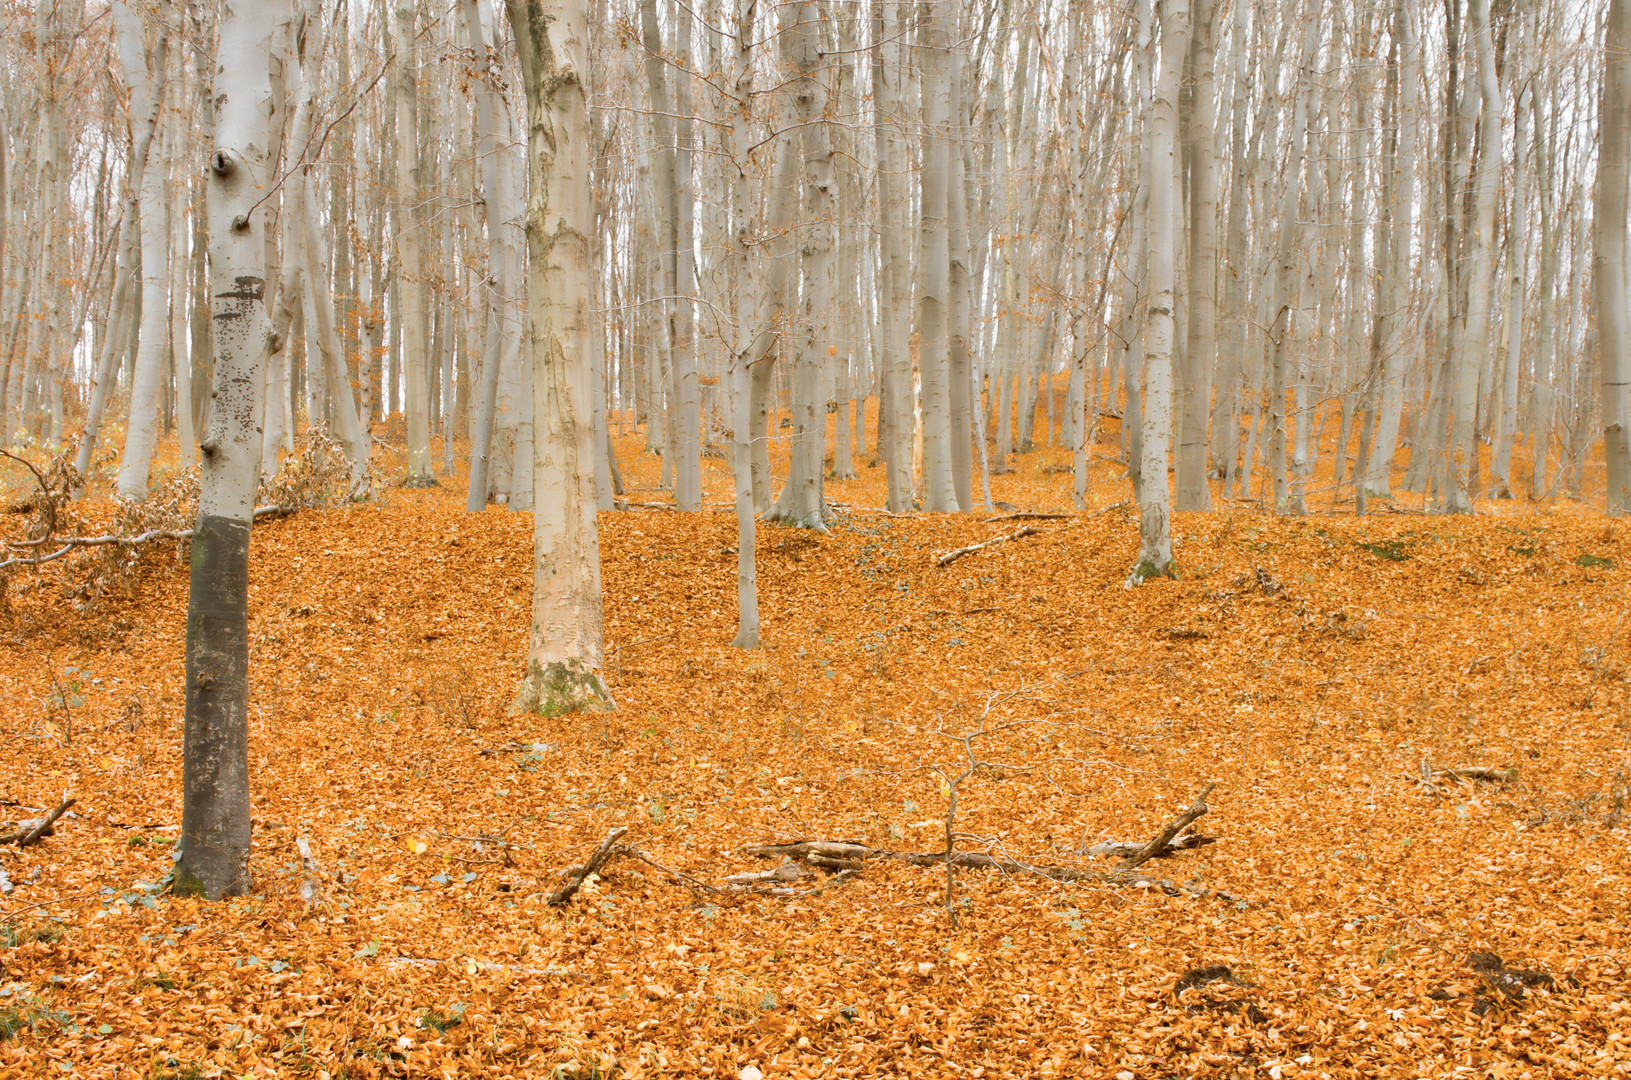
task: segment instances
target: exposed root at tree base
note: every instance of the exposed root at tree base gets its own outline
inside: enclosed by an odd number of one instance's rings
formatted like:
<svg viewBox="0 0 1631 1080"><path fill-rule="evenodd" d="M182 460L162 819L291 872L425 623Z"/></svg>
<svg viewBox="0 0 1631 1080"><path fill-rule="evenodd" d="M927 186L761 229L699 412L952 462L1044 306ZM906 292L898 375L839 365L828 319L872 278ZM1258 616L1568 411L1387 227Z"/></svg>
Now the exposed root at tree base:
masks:
<svg viewBox="0 0 1631 1080"><path fill-rule="evenodd" d="M576 660L542 663L533 660L510 708L512 715L531 714L547 717L559 716L583 710L615 708L615 704L599 673Z"/></svg>

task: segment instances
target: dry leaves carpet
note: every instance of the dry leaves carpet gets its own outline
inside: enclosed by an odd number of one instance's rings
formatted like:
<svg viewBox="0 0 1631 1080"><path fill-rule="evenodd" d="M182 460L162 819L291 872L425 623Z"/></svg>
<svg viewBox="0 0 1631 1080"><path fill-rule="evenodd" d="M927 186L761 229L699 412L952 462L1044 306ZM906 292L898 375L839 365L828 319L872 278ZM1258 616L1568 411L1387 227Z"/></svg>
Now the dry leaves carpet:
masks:
<svg viewBox="0 0 1631 1080"><path fill-rule="evenodd" d="M50 575L14 592L0 654L0 819L26 819L70 792L80 801L42 844L0 852L0 1074L7 1076L680 1076L1599 1077L1631 1074L1631 1004L1627 1004L1628 532L1584 511L1507 510L1471 519L1348 515L1282 521L1242 507L1175 519L1182 579L1125 591L1137 522L1121 510L1034 522L1038 533L933 568L932 555L1012 529L979 517L894 517L858 509L841 514L828 536L764 526L758 554L767 647L734 651L734 520L725 513L601 515L611 713L548 720L506 715L524 655L531 578L528 520L499 508L467 516L458 483L256 527L252 579L254 896L214 906L160 893L177 830L186 568L173 547L153 554L132 595L88 616L53 598ZM1198 828L1219 841L1147 866L1206 895L958 870L953 928L941 869L877 862L846 878L804 877L787 897L692 892L652 866L623 858L560 909L544 895L614 827L650 858L707 884L766 866L739 850L752 842L822 838L929 852L943 848L949 790L970 748L981 763L957 788L958 848L1087 869L1094 842L1146 839L1209 782L1218 783ZM998 496L1032 510L1068 506L1069 476L1045 470L1039 454L998 480ZM877 468L831 493L859 507L880 502ZM623 440L625 475L652 467ZM1494 779L1461 779L1445 769L1500 769ZM711 499L729 479L710 461Z"/></svg>

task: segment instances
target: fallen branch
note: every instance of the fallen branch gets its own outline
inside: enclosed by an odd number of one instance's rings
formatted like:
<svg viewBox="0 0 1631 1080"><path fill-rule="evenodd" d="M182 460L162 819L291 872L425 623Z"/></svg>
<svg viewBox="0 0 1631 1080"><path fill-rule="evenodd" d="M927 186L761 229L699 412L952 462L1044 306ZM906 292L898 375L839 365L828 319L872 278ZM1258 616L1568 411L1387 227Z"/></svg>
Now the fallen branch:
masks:
<svg viewBox="0 0 1631 1080"><path fill-rule="evenodd" d="M16 830L8 834L0 834L0 845L15 843L19 848L30 846L38 842L42 837L54 834L54 823L77 801L72 796L63 800L45 816L37 819L20 822Z"/></svg>
<svg viewBox="0 0 1631 1080"><path fill-rule="evenodd" d="M1010 534L998 536L982 542L946 552L933 558L934 567L943 567L965 555L999 544L1018 540L1024 537L1037 534L1038 530L1031 526L1023 526Z"/></svg>
<svg viewBox="0 0 1631 1080"><path fill-rule="evenodd" d="M691 891L695 895L702 893L721 894L723 890L677 871L653 859L631 846L619 845L613 851L613 855L629 858L642 862L664 872Z"/></svg>
<svg viewBox="0 0 1631 1080"><path fill-rule="evenodd" d="M993 523L1014 520L1058 520L1067 519L1074 516L1066 513L1046 512L1018 511L984 519L980 523Z"/></svg>
<svg viewBox="0 0 1631 1080"><path fill-rule="evenodd" d="M1500 768L1485 766L1468 766L1440 769L1433 769L1428 759L1424 757L1421 763L1419 774L1411 778L1427 792L1436 796L1442 794L1441 782L1449 781L1484 782L1507 784L1517 780L1517 770L1513 768Z"/></svg>
<svg viewBox="0 0 1631 1080"><path fill-rule="evenodd" d="M116 545L130 547L163 540L186 540L191 538L197 530L190 529L156 529L130 536L113 534L89 537L47 537L31 541L9 541L7 545L15 549L37 548L53 544L60 545L46 555L30 556L18 555L0 562L0 572L15 566L36 566L57 560L80 548ZM276 505L257 507L254 512L255 521L286 516L295 513L295 508Z"/></svg>
<svg viewBox="0 0 1631 1080"><path fill-rule="evenodd" d="M598 872L616 853L617 841L628 832L627 827L618 827L609 833L587 862L570 870L566 881L546 898L547 905L557 906L570 900L590 875Z"/></svg>
<svg viewBox="0 0 1631 1080"><path fill-rule="evenodd" d="M1186 810L1170 821L1166 827L1138 850L1124 860L1119 869L1126 870L1134 869L1164 850L1177 834L1195 820L1209 811L1205 799L1216 787L1215 781L1205 787Z"/></svg>
<svg viewBox="0 0 1631 1080"><path fill-rule="evenodd" d="M994 869L1013 875L1039 877L1062 883L1100 883L1159 888L1169 895L1216 896L1226 899L1239 899L1230 895L1145 874L1124 866L1109 870L1032 864L976 852L918 852L873 848L856 842L802 841L779 844L750 845L742 849L747 854L763 859L780 858L786 860L774 871L738 875L725 879L726 887L740 890L767 891L758 887L775 883L780 886L808 875L797 863L853 874L869 862L896 861L921 867L949 865L981 869Z"/></svg>
<svg viewBox="0 0 1631 1080"><path fill-rule="evenodd" d="M1192 850L1217 842L1217 837L1196 833L1186 833L1174 837L1150 857L1155 858L1164 858L1181 851ZM1103 858L1132 858L1145 847L1145 843L1114 841L1104 841L1083 849L1083 854Z"/></svg>

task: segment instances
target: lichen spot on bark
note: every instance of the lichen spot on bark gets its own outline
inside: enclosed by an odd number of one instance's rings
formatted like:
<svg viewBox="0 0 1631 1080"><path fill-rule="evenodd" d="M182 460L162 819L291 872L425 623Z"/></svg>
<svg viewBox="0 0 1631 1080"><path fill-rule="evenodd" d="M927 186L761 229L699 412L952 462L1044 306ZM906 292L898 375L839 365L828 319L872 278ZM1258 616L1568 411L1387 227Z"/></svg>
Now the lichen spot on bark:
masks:
<svg viewBox="0 0 1631 1080"><path fill-rule="evenodd" d="M511 715L525 714L552 717L564 715L582 710L594 710L612 707L612 701L599 674L576 661L558 661L545 664L533 660L510 708Z"/></svg>

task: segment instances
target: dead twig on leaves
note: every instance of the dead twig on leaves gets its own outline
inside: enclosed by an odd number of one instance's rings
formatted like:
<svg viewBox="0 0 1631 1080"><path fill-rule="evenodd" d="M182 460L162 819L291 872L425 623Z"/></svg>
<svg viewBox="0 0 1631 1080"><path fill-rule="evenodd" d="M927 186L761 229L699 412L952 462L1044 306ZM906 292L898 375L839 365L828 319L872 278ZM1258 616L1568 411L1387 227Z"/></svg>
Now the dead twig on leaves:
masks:
<svg viewBox="0 0 1631 1080"><path fill-rule="evenodd" d="M981 869L994 869L1015 876L1032 876L1063 883L1093 883L1158 888L1168 895L1214 896L1226 900L1240 899L1230 894L1122 868L1108 870L1035 864L976 852L920 852L874 848L852 841L799 841L779 844L748 845L743 853L764 859L779 858L786 860L774 871L737 875L725 879L728 887L743 888L771 882L784 883L800 880L810 874L798 864L826 869L842 867L842 874L855 874L869 862L896 861L919 867L951 866Z"/></svg>
<svg viewBox="0 0 1631 1080"><path fill-rule="evenodd" d="M1411 778L1427 793L1436 796L1443 794L1443 783L1466 782L1470 783L1483 782L1506 784L1514 782L1517 778L1517 770L1513 768L1501 768L1486 766L1467 766L1439 769L1433 769L1429 758L1424 757L1421 762L1419 774Z"/></svg>
<svg viewBox="0 0 1631 1080"><path fill-rule="evenodd" d="M547 903L551 906L557 906L570 900L590 875L598 873L616 853L617 841L628 832L628 827L618 827L609 833L586 862L569 870L567 880L547 897Z"/></svg>
<svg viewBox="0 0 1631 1080"><path fill-rule="evenodd" d="M1186 827L1209 810L1205 800L1216 786L1215 782L1206 786L1187 809L1173 819L1154 837L1122 862L1120 870L1132 870L1164 850L1171 841Z"/></svg>
<svg viewBox="0 0 1631 1080"><path fill-rule="evenodd" d="M985 541L946 552L934 557L933 564L936 568L945 566L965 555L1002 543L1015 541L1039 533L1037 528L1030 526L1023 526L1010 534L998 536Z"/></svg>
<svg viewBox="0 0 1631 1080"><path fill-rule="evenodd" d="M628 831L627 827L618 827L609 833L586 862L567 871L567 880L547 896L547 903L552 906L564 905L579 890L588 877L599 872L615 858L626 858L641 862L663 872L696 895L703 893L722 894L723 890L666 866L632 846L617 843Z"/></svg>
<svg viewBox="0 0 1631 1080"><path fill-rule="evenodd" d="M54 834L54 823L75 804L76 800L73 796L64 799L46 815L40 818L21 822L16 830L7 834L0 834L0 845L15 843L19 847L28 847L38 842L42 837Z"/></svg>
<svg viewBox="0 0 1631 1080"><path fill-rule="evenodd" d="M1082 854L1104 858L1131 858L1146 847L1146 843L1114 841L1104 841L1082 849ZM1174 837L1150 857L1155 858L1164 858L1181 851L1192 850L1218 842L1217 837L1196 833L1186 833Z"/></svg>
<svg viewBox="0 0 1631 1080"><path fill-rule="evenodd" d="M53 537L49 536L34 540L8 542L13 549L39 548L52 544L58 545L55 549L43 555L29 556L18 555L0 562L0 572L15 566L38 566L64 557L76 549L116 545L124 547L136 547L153 542L167 540L177 541L190 539L197 530L189 529L156 529L129 536L112 534L96 536ZM295 508L278 505L256 507L253 513L256 521L289 516L296 512Z"/></svg>
<svg viewBox="0 0 1631 1080"><path fill-rule="evenodd" d="M1063 513L1049 512L1015 511L980 520L982 524L1016 520L1062 520L1070 518L1074 515Z"/></svg>

